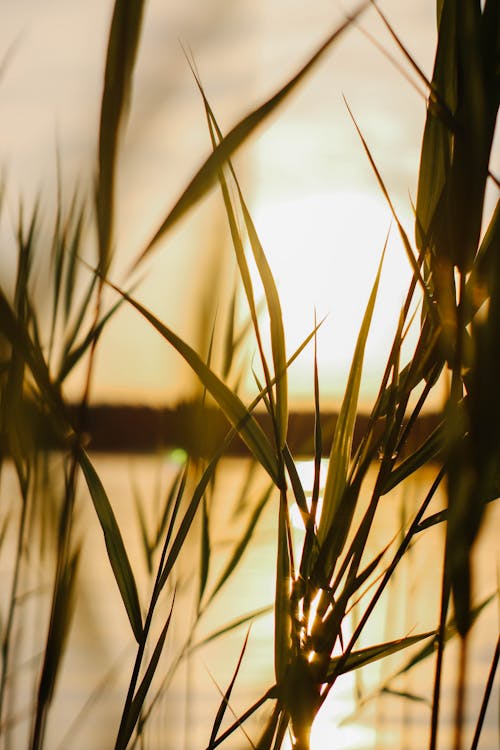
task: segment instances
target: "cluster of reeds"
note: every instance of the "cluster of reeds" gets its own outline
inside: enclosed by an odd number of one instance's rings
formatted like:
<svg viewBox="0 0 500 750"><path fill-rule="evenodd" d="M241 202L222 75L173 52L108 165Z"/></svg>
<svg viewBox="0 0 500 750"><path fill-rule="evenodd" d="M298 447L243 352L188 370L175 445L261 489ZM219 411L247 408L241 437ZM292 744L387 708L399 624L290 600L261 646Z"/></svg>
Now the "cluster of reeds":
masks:
<svg viewBox="0 0 500 750"><path fill-rule="evenodd" d="M500 3L438 1L438 42L432 81L427 80L374 3L404 57L425 85L428 96L415 214L416 249L394 210L381 174L356 123L362 145L391 210L413 272L379 390L361 443L352 449L364 355L376 300L383 255L365 311L335 429L322 493L323 448L318 370L314 367L314 482L308 498L287 441L288 405L287 369L308 343L314 345L318 325L297 351L287 355L279 294L231 160L234 153L299 84L369 3L333 32L291 80L223 136L193 64L193 74L201 94L213 150L134 264L134 272L168 232L216 184L221 191L241 284L260 361L256 398L248 405L240 398L232 357L241 340L236 331L234 297L224 337L224 362L219 376L209 356L201 356L130 294L112 283L116 162L138 46L144 3L116 0L109 40L102 101L94 217L98 238L98 259L91 275L81 262L85 208L76 193L66 213L59 198L51 251L53 297L49 337L41 330L32 296L31 270L34 254L39 251L38 210L19 218L17 280L12 298L0 289L2 452L14 463L19 489L19 507L2 521L2 538L16 526L17 542L10 591L2 617L2 668L0 682L0 733L9 738L9 687L16 641L14 623L21 618L21 583L31 565L40 527L40 558L53 579L32 707L31 748L41 748L72 617L80 551L74 516L78 474L83 474L104 536L107 553L136 644L136 656L114 747L123 749L136 743L179 661L197 646L194 627L230 576L238 575L238 567L266 502L275 500L278 532L274 613L274 684L230 727L222 729L241 662L241 657L206 738L209 749L223 744L252 714L267 710L268 720L254 747L280 749L289 730L296 750L309 748L311 725L341 675L423 641L411 664L435 654L435 677L429 735L431 748L436 748L444 643L457 631L461 641L454 747L461 748L467 636L478 607L471 597L471 553L487 503L497 497L500 453L498 376L500 225L498 204L484 232L483 206L487 181L498 182L488 170L499 100ZM122 304L132 305L196 373L204 392L216 402L233 427L210 461L182 466L167 496L154 533L140 514L142 535L151 581L151 594L139 590L113 507L84 443L95 349L104 326ZM360 648L358 642L378 601L417 535L434 524L446 524L441 603L434 630ZM215 584L209 588L211 494L219 461L237 433L269 478L269 487L252 509L246 527ZM176 563L198 517L201 527L200 577L195 621L182 650L164 671L162 656L175 606ZM424 466L434 467L435 478L398 543L367 559L366 549L382 498L416 474ZM401 455L421 412L443 376L448 384L440 425L415 451ZM86 387L76 419L63 398L62 385L75 366L84 359L87 369ZM65 449L60 486L46 486L49 458L45 448L48 429ZM421 312L418 340L409 359L403 360L402 347L419 305ZM476 748L498 660L498 642L473 742ZM441 482L446 484L447 509L431 516L425 514ZM299 548L289 515L293 503L298 507L304 528ZM257 268L266 308L262 316L247 256ZM343 626L354 604L358 610L357 624L348 640ZM118 302L104 311L102 302L105 284L116 290ZM267 433L254 416L259 406L269 414L271 430ZM212 635L219 636L258 615L254 612ZM55 558L43 556L48 533ZM270 330L270 355L264 344L264 326ZM375 482L367 483L368 471L376 465ZM43 416L36 431L32 413Z"/></svg>

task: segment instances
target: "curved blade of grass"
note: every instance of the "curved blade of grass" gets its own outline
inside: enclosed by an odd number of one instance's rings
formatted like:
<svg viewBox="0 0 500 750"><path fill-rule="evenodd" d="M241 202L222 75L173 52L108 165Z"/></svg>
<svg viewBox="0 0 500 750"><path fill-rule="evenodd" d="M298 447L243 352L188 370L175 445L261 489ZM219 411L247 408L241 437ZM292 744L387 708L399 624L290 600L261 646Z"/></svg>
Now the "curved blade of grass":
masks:
<svg viewBox="0 0 500 750"><path fill-rule="evenodd" d="M135 268L148 255L153 247L174 225L187 211L201 199L214 184L218 177L218 172L229 158L256 129L263 122L277 109L311 70L333 43L339 39L343 33L351 24L368 6L369 2L362 2L351 14L348 18L335 29L301 68L289 81L264 103L241 120L228 134L200 168L134 264Z"/></svg>
<svg viewBox="0 0 500 750"><path fill-rule="evenodd" d="M106 282L125 299L172 345L191 367L207 390L216 401L230 422L238 432L255 457L262 465L274 481L278 482L277 462L270 443L262 429L246 408L243 403L218 377L203 361L195 351L142 305L109 281Z"/></svg>
<svg viewBox="0 0 500 750"><path fill-rule="evenodd" d="M471 750L477 750L486 713L489 701L492 691L500 657L500 637L499 635L497 642L490 669L484 691L483 698L474 734L473 740L471 744Z"/></svg>
<svg viewBox="0 0 500 750"><path fill-rule="evenodd" d="M365 348L370 328L377 295L385 249L382 256L374 283L364 315L354 353L345 393L339 415L335 427L328 467L323 502L323 508L316 535L321 546L329 536L332 525L341 521L337 517L341 501L346 485L351 454ZM337 537L339 541L336 549L330 549L328 553L329 562L338 557L343 547L350 523L349 518L342 520L343 528Z"/></svg>
<svg viewBox="0 0 500 750"><path fill-rule="evenodd" d="M133 699L127 714L123 719L119 734L116 741L115 750L125 750L139 718L145 700L160 659L171 620L175 600L174 596L168 617L156 644L154 651L141 682Z"/></svg>
<svg viewBox="0 0 500 750"><path fill-rule="evenodd" d="M288 395L285 338L281 305L275 281L255 228L254 224L242 195L238 182L237 184L238 192L251 247L263 286L266 298L270 321L271 341L275 376L276 380L276 411L278 447L281 451L285 445L288 420Z"/></svg>
<svg viewBox="0 0 500 750"><path fill-rule="evenodd" d="M451 160L452 133L448 126L434 106L428 106L421 153L417 197L417 212L418 221L416 226L417 244L421 249L427 235L446 182ZM448 112L454 113L456 109L457 86L455 64L455 13L448 2L445 23L442 14L444 2L442 3L438 21L439 33L432 82L432 87L440 101L444 102ZM448 18L448 10L454 15ZM423 234L419 231L419 227L423 229Z"/></svg>
<svg viewBox="0 0 500 750"><path fill-rule="evenodd" d="M151 576L152 570L152 559L153 545L149 537L148 528L144 511L144 500L135 481L133 481L131 489L138 522L142 545L148 572Z"/></svg>
<svg viewBox="0 0 500 750"><path fill-rule="evenodd" d="M83 231L86 214L86 207L82 200L78 212L75 206L76 222L72 234L68 242L66 269L64 281L64 313L65 321L68 320L71 310L74 292L76 288L76 275L77 259L82 240Z"/></svg>
<svg viewBox="0 0 500 750"><path fill-rule="evenodd" d="M275 426L276 422L273 393L271 386L271 377L262 342L252 281L250 272L246 258L243 242L230 195L226 178L221 167L218 173L218 180L220 185L238 267L245 292L259 352L267 387L269 401L265 400L266 405ZM212 146L215 151L218 143L223 140L223 136L206 96L201 82L193 64L188 60L196 82L203 100ZM229 160L229 167L241 198L241 193L235 172Z"/></svg>
<svg viewBox="0 0 500 750"><path fill-rule="evenodd" d="M280 501L278 525L278 543L276 575L275 612L274 650L274 659L276 682L280 685L284 679L289 659L291 642L290 584L290 564L286 507L286 498L283 491L280 495Z"/></svg>
<svg viewBox="0 0 500 750"><path fill-rule="evenodd" d="M259 617L270 614L273 608L272 605L269 605L253 611L234 620L206 636L201 640L191 645L187 650L187 654L190 654L203 647L209 643L222 637Z"/></svg>
<svg viewBox="0 0 500 750"><path fill-rule="evenodd" d="M187 465L181 464L175 476L172 481L166 497L165 505L155 533L153 544L153 549L157 548L159 544L167 525L169 518L174 518L176 514L176 507L177 505L176 498L179 503L182 496L187 478Z"/></svg>
<svg viewBox="0 0 500 750"><path fill-rule="evenodd" d="M99 134L99 171L96 197L98 226L99 250L99 267L104 274L108 271L113 230L113 208L115 185L116 159L121 126L128 110L133 73L140 34L145 0L116 0L109 35L101 107Z"/></svg>
<svg viewBox="0 0 500 750"><path fill-rule="evenodd" d="M409 647L421 641L435 636L435 631L430 631L413 636L406 637L396 640L354 651L350 653L338 671L338 665L342 658L342 656L331 659L329 669L326 678L326 683L337 677L338 674L343 674L362 667Z"/></svg>
<svg viewBox="0 0 500 750"><path fill-rule="evenodd" d="M387 679L374 691L363 697L362 704L363 705L376 698L381 694L389 691L394 692L390 686L392 681L406 673L419 663L435 655L435 639L426 644L420 649L400 668ZM453 624L452 620L445 628L445 642L458 633ZM493 597L489 597L474 609L473 616L474 620L477 618L483 608L491 601Z"/></svg>
<svg viewBox="0 0 500 750"><path fill-rule="evenodd" d="M413 272L421 285L424 295L429 305L429 308L432 314L434 309L428 287L422 275L407 235L391 200L387 189L367 143L347 102L344 98L347 109L362 143L363 147L376 177L378 183L395 221Z"/></svg>
<svg viewBox="0 0 500 750"><path fill-rule="evenodd" d="M80 449L78 453L78 460L86 480L91 496L103 533L110 563L135 637L139 644L141 638L143 625L136 583L117 522L103 486L93 466L84 450Z"/></svg>
<svg viewBox="0 0 500 750"><path fill-rule="evenodd" d="M42 401L48 406L48 412L51 422L57 433L67 439L73 432L59 391L53 384L41 348L33 343L30 339L25 325L20 321L12 309L2 289L0 289L0 330L12 346L14 351L21 351L24 359L28 365L39 390Z"/></svg>
<svg viewBox="0 0 500 750"><path fill-rule="evenodd" d="M85 316L89 310L92 297L96 288L98 277L94 274L89 283L83 296L80 304L75 315L73 324L66 334L64 344L61 360L64 361L64 359L75 345L75 342L82 327Z"/></svg>
<svg viewBox="0 0 500 750"><path fill-rule="evenodd" d="M472 299L473 310L476 311L487 298L488 290L488 281L491 279L492 269L495 259L495 250L500 244L500 199L498 199L487 229L485 233L477 254L473 270L471 275L467 282L467 289L470 290L469 294Z"/></svg>
<svg viewBox="0 0 500 750"><path fill-rule="evenodd" d="M212 750L220 745L232 734L268 700L276 698L276 687L273 686L259 699L248 709L244 713L244 714L213 742L211 748L206 748L206 750Z"/></svg>
<svg viewBox="0 0 500 750"><path fill-rule="evenodd" d="M237 285L235 281L229 305L228 315L226 323L224 339L224 346L222 372L224 380L226 379L231 369L235 352L235 323L236 315L237 289Z"/></svg>
<svg viewBox="0 0 500 750"><path fill-rule="evenodd" d="M290 480L295 500L300 511L305 528L310 520L310 515L305 494L295 462L290 452L288 445L284 445L283 455Z"/></svg>
<svg viewBox="0 0 500 750"><path fill-rule="evenodd" d="M432 642L425 645L391 677L391 680L407 672L416 665L435 654L435 643ZM458 634L456 622L454 617L447 622L444 631L444 641L445 643ZM478 617L485 607L496 597L496 592L484 600L471 611L471 623L475 622Z"/></svg>
<svg viewBox="0 0 500 750"><path fill-rule="evenodd" d="M248 630L239 656L237 664L230 682L226 691L223 696L218 710L215 717L208 745L209 750L213 750L216 738L224 717L237 676L239 672L248 641L250 630Z"/></svg>
<svg viewBox="0 0 500 750"><path fill-rule="evenodd" d="M172 543L169 553L158 581L157 594L162 590L169 576L183 546L187 535L191 527L196 512L217 467L220 457L222 451L219 451L212 459L205 470L193 493L191 500L183 517L176 535ZM171 522L169 530L169 536L173 528Z"/></svg>
<svg viewBox="0 0 500 750"><path fill-rule="evenodd" d="M300 565L300 572L303 577L309 579L314 561L319 550L315 529L319 498L321 473L322 450L323 440L321 422L320 399L319 379L317 351L317 337L315 333L314 340L314 394L315 414L314 437L314 475L311 499L311 507L306 526L306 535L302 549L302 557ZM304 617L309 618L309 596L304 611ZM315 312L315 323L316 321L316 310Z"/></svg>
<svg viewBox="0 0 500 750"><path fill-rule="evenodd" d="M73 614L75 594L75 586L80 553L80 549L76 549L66 561L62 575L56 579L56 589L54 593L47 640L44 652L43 661L34 714L33 731L31 742L31 749L38 750L43 747L44 742L46 722L62 660Z"/></svg>
<svg viewBox="0 0 500 750"><path fill-rule="evenodd" d="M92 327L85 337L83 341L65 354L63 358L57 378L57 382L62 383L80 360L90 348L93 342L97 340L110 319L117 311L124 301L120 298L100 320L95 327Z"/></svg>
<svg viewBox="0 0 500 750"><path fill-rule="evenodd" d="M421 467L437 457L443 448L444 432L444 425L439 424L416 451L405 459L398 467L391 472L382 490L382 494L386 494L396 487L400 483L413 474Z"/></svg>
<svg viewBox="0 0 500 750"><path fill-rule="evenodd" d="M207 498L204 494L202 505L201 534L200 567L199 581L198 600L197 605L199 610L204 592L207 584L210 565L211 547L209 521L209 516Z"/></svg>

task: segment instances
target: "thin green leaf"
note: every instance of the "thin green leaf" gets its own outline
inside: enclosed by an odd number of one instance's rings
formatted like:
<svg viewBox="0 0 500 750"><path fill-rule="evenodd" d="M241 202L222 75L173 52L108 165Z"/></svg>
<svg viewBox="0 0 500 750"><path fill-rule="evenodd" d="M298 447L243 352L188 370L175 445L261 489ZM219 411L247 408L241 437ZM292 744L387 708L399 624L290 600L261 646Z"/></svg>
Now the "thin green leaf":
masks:
<svg viewBox="0 0 500 750"><path fill-rule="evenodd" d="M370 328L378 290L384 254L381 259L375 280L365 312L358 337L344 397L335 428L330 455L323 500L323 508L317 533L319 544L323 545L329 536L332 524L341 522L337 517L346 485L351 454L365 348ZM338 541L335 549L330 549L327 559L332 560L339 556L345 542L351 520L348 516L342 520L342 528L338 528Z"/></svg>
<svg viewBox="0 0 500 750"><path fill-rule="evenodd" d="M214 720L208 746L209 750L213 750L216 738L224 717L237 676L239 672L248 641L250 630L248 630L239 656L237 664L230 682L220 704Z"/></svg>
<svg viewBox="0 0 500 750"><path fill-rule="evenodd" d="M362 2L346 20L335 29L301 68L280 90L237 124L222 141L201 167L182 194L135 263L135 267L147 256L153 247L174 225L184 214L204 196L217 180L219 171L230 157L255 130L262 123L269 117L305 77L334 42L338 40L344 32L351 24L368 6L369 2Z"/></svg>
<svg viewBox="0 0 500 750"><path fill-rule="evenodd" d="M74 609L76 576L80 555L80 549L76 549L66 562L61 575L56 578L56 589L53 593L53 602L46 645L37 696L36 707L34 714L33 729L31 747L37 749L43 746L47 716L53 697L55 687L68 637Z"/></svg>
<svg viewBox="0 0 500 750"><path fill-rule="evenodd" d="M73 233L68 243L66 272L64 283L64 308L65 320L68 320L71 310L74 292L76 288L76 262L81 244L86 210L85 205L82 204L81 208L79 209Z"/></svg>
<svg viewBox="0 0 500 750"><path fill-rule="evenodd" d="M416 451L409 456L391 472L383 487L382 494L386 494L392 490L409 476L413 475L418 469L437 457L443 448L443 425L439 424Z"/></svg>
<svg viewBox="0 0 500 750"><path fill-rule="evenodd" d="M135 506L138 520L141 540L149 575L152 573L152 554L153 546L150 540L145 516L143 499L139 490L135 482L133 482L132 491Z"/></svg>
<svg viewBox="0 0 500 750"><path fill-rule="evenodd" d="M485 686L484 693L471 747L471 750L477 750L486 713L489 701L492 691L500 657L500 635L497 640L495 651L493 655L489 673Z"/></svg>
<svg viewBox="0 0 500 750"><path fill-rule="evenodd" d="M402 698L402 699L417 703L423 703L430 706L429 701L426 697L411 693L407 691L397 690L390 688L386 687L381 690L381 694L389 695L395 697Z"/></svg>
<svg viewBox="0 0 500 750"><path fill-rule="evenodd" d="M99 134L99 170L97 190L97 207L99 250L99 265L102 272L106 273L108 269L113 230L113 208L115 184L116 159L121 125L126 115L129 103L133 72L140 35L145 0L116 0L109 35L101 107Z"/></svg>
<svg viewBox="0 0 500 750"><path fill-rule="evenodd" d="M123 717L121 729L116 741L115 750L125 750L126 747L139 718L148 691L156 671L160 659L171 620L175 600L174 596L168 617L160 635L151 658L141 682L133 699L126 717Z"/></svg>
<svg viewBox="0 0 500 750"><path fill-rule="evenodd" d="M217 402L229 421L238 432L253 454L266 470L274 481L278 482L278 475L276 458L266 435L239 398L233 393L203 361L193 349L162 323L148 310L130 296L108 281L107 283L134 307L179 353L192 368L208 391Z"/></svg>
<svg viewBox="0 0 500 750"><path fill-rule="evenodd" d="M276 574L275 612L274 659L276 682L280 685L284 679L290 655L291 639L290 587L290 561L288 543L288 536L286 506L286 499L281 492L280 499L278 526L278 544Z"/></svg>
<svg viewBox="0 0 500 750"><path fill-rule="evenodd" d="M251 217L237 182L240 201L253 254L263 286L266 298L270 321L272 351L276 384L276 409L278 446L281 451L284 447L286 438L288 420L288 393L286 359L286 347L282 313L280 301L274 278L264 252Z"/></svg>
<svg viewBox="0 0 500 750"><path fill-rule="evenodd" d="M248 709L244 713L241 717L214 741L210 749L206 747L206 750L212 750L222 744L235 731L240 728L245 721L249 718L268 700L276 698L276 689L274 685L259 699Z"/></svg>
<svg viewBox="0 0 500 750"><path fill-rule="evenodd" d="M290 452L288 445L285 444L283 451L283 455L290 480L296 503L301 513L301 516L306 528L310 518L310 515L305 494L296 465Z"/></svg>
<svg viewBox="0 0 500 750"><path fill-rule="evenodd" d="M84 321L85 317L89 310L91 301L97 284L98 276L94 273L84 293L80 304L75 314L74 321L66 334L61 359L62 363L63 362L74 345Z"/></svg>
<svg viewBox="0 0 500 750"><path fill-rule="evenodd" d="M62 383L89 349L91 348L92 343L98 339L104 328L123 303L124 299L119 299L99 321L96 326L90 329L83 341L65 354L62 361L57 378L57 382Z"/></svg>
<svg viewBox="0 0 500 750"><path fill-rule="evenodd" d="M267 606L260 608L238 618L226 624L221 628L213 632L206 636L201 640L196 642L190 646L187 652L189 654L222 637L259 617L270 614L273 609L272 605L267 605Z"/></svg>
<svg viewBox="0 0 500 750"><path fill-rule="evenodd" d="M212 478L220 459L220 450L210 462L207 466L193 493L192 497L172 544L158 583L158 594L164 586L178 557L191 526L200 503ZM170 526L169 533L172 529L172 523Z"/></svg>
<svg viewBox="0 0 500 750"><path fill-rule="evenodd" d="M421 285L426 299L429 304L429 308L431 312L433 311L432 300L426 283L423 278L418 264L416 260L407 235L394 207L380 172L377 166L367 143L347 102L344 98L347 109L362 143L364 149L389 208L398 228L399 233L413 272Z"/></svg>
<svg viewBox="0 0 500 750"><path fill-rule="evenodd" d="M435 631L427 631L429 632L403 638L351 652L347 659L341 667L339 673L337 670L338 665L342 657L336 657L330 660L330 667L327 674L327 682L338 675L360 668L413 645L421 641L435 636Z"/></svg>
<svg viewBox="0 0 500 750"><path fill-rule="evenodd" d="M224 173L220 168L218 176L234 249L239 270L249 307L251 320L253 325L266 383L269 402L266 406L275 425L275 415L273 393L271 386L271 378L262 342L252 281L250 272L245 254L244 246ZM191 68L203 99L212 145L214 150L223 137L213 112L207 99L203 87L192 65ZM230 161L229 167L241 198L237 177Z"/></svg>
<svg viewBox="0 0 500 750"><path fill-rule="evenodd" d="M20 351L30 369L39 390L42 400L47 406L51 423L57 434L66 439L73 433L59 390L53 384L40 346L36 346L30 339L26 327L18 318L12 309L3 291L0 288L0 330L12 346L14 351Z"/></svg>
<svg viewBox="0 0 500 750"><path fill-rule="evenodd" d="M83 448L78 451L78 460L84 474L103 533L109 558L118 587L136 640L140 642L143 627L140 607L136 584L132 570L117 522L103 486L93 466Z"/></svg>
<svg viewBox="0 0 500 750"><path fill-rule="evenodd" d="M206 494L203 498L202 507L201 540L200 563L200 581L198 597L198 606L200 605L207 583L210 563L211 549L210 536L209 517Z"/></svg>
<svg viewBox="0 0 500 750"><path fill-rule="evenodd" d="M235 352L235 322L236 312L237 290L237 284L235 283L231 297L225 331L224 342L223 367L222 366L223 379L227 378L231 369L232 364Z"/></svg>
<svg viewBox="0 0 500 750"><path fill-rule="evenodd" d="M163 512L159 520L153 544L153 549L156 549L166 528L169 517L174 517L176 511L171 512L175 500L177 495L179 503L182 496L187 476L187 466L181 465L176 474L168 491Z"/></svg>

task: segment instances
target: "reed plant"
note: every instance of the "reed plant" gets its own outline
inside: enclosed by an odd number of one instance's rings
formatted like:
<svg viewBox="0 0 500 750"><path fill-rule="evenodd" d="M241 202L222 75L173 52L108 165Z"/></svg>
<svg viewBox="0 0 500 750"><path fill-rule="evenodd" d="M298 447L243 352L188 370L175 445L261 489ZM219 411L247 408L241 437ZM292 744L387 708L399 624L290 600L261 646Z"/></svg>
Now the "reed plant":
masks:
<svg viewBox="0 0 500 750"><path fill-rule="evenodd" d="M116 0L110 30L102 97L95 197L90 209L76 191L66 210L60 187L51 243L51 312L48 338L41 326L33 296L33 257L48 250L40 234L38 204L27 221L21 209L17 242L17 276L13 296L0 288L2 470L7 455L14 465L19 491L15 516L3 516L0 539L14 532L17 537L9 593L3 604L0 692L0 732L5 746L9 745L12 671L21 594L31 566L35 538L51 591L43 612L45 626L35 670L29 745L34 750L46 746L46 729L67 640L73 624L73 604L78 582L81 541L74 527L79 474L84 479L104 537L107 556L129 623L135 655L114 747L124 749L146 741L145 732L159 699L167 696L177 666L208 641L222 637L263 614L262 610L231 618L208 636L198 637L198 625L227 582L240 574L240 561L250 547L263 510L273 504L277 527L274 612L274 681L229 727L226 715L235 691L247 639L207 735L206 748L222 746L257 713L266 717L259 737L247 741L260 750L281 749L289 732L294 750L308 750L313 722L342 675L406 649L413 649L403 671L433 657L435 670L428 747L437 748L444 647L454 634L460 641L453 748L463 747L464 703L468 634L484 602L474 601L471 586L472 551L488 504L499 492L498 370L500 221L499 201L491 217L483 217L486 183L499 186L489 167L499 99L500 6L497 0L478 2L440 0L437 4L438 40L432 81L427 79L375 3L364 3L326 39L290 81L223 135L193 60L189 60L204 108L212 151L135 260L125 288L113 282L116 168L139 42L145 3ZM279 293L232 161L233 155L289 96L369 5L381 16L402 56L421 80L428 94L415 213L415 244L397 215L379 168L353 114L348 110L400 236L413 272L366 430L357 446L354 439L365 350L376 302L385 249L364 312L326 466L317 357L313 371L315 419L312 492L306 491L288 441L288 368L307 345L316 347L317 324L296 352L287 352ZM131 305L192 368L201 386L200 407L212 398L232 427L212 457L185 460L167 491L154 530L149 526L146 500L138 492L138 521L149 578L143 591L116 516L116 499L109 497L86 445L85 431L95 352L103 329L122 305ZM220 190L239 277L237 290L228 294L225 327L214 323L205 352L200 354L135 297L132 284L138 270L172 229L214 185ZM418 536L439 523L446 527L440 604L433 629L361 647L371 615ZM255 465L267 478L265 488L249 504L244 528L218 574L214 575L211 510L220 461L237 434L244 441ZM425 466L434 478L397 542L369 555L374 524L386 496L412 479ZM178 611L179 557L198 532L200 561L194 611L181 648L165 658L171 625ZM237 324L236 295L243 293L250 321L242 330L253 337L260 364L254 371L257 396L245 404L235 355L243 340ZM439 426L414 450L404 452L423 409L443 380L448 384ZM85 389L76 416L64 399L62 385L75 366L86 362ZM477 747L498 661L498 640L471 747ZM49 435L64 447L59 483L46 479L54 464L47 449ZM97 232L97 257L91 264L84 247L88 213ZM441 485L446 486L447 508L430 514L431 503ZM409 329L418 324L417 341L410 355L402 353ZM298 507L303 532L298 535L291 522L291 506ZM117 301L105 309L104 288L113 288ZM223 362L215 363L214 343L220 335ZM355 606L358 620L351 634L345 626ZM268 414L269 431L255 416L259 408ZM250 270L251 263L257 270L263 303ZM50 543L52 558L42 554Z"/></svg>

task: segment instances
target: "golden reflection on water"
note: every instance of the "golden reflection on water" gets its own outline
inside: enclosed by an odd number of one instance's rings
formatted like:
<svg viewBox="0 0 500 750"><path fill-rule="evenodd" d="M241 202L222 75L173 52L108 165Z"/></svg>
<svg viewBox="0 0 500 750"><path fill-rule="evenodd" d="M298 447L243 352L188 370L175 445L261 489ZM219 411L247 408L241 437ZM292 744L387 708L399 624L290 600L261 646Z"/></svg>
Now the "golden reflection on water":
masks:
<svg viewBox="0 0 500 750"><path fill-rule="evenodd" d="M105 555L104 540L83 486L78 505L77 529L84 543L80 570L81 582L74 623L49 725L47 747L72 750L111 747L131 671L135 650L128 623ZM312 730L312 750L419 750L428 743L429 705L375 692L381 684L430 699L433 669L431 659L396 680L390 680L407 656L399 654L338 678ZM167 693L159 700L146 736L145 750L168 747L202 750L207 745L213 720L221 700L218 687L225 690L233 674L247 630L247 625L195 652L182 663ZM364 647L434 628L437 620L443 529L436 527L420 535L373 614L356 648ZM195 638L202 638L242 615L272 603L274 594L277 499L273 495L256 528L250 546L236 570L199 623ZM141 600L146 603L151 589L142 554L132 487L139 487L149 515L153 519L159 462L155 457L95 456L96 467L113 504L138 582ZM248 519L248 509L235 514L233 504L243 481L245 461L229 459L223 463L217 481L211 528L212 557L208 588L216 581ZM252 621L248 645L230 705L239 716L273 684L273 612ZM186 549L178 571L179 590L173 622L160 667L163 676L185 639L193 618L199 563L199 529L194 529L193 540ZM366 553L368 561L389 542L396 543L405 518L411 516L435 475L431 467L403 491L383 498ZM483 612L473 630L470 645L467 739L473 730L498 630L497 613L494 604ZM476 554L475 601L479 601L497 589L499 503L491 503ZM444 747L450 747L457 648L452 641L446 651L441 736ZM23 628L28 637L25 653L17 655L17 666L32 660L35 632L43 631L44 597L47 590L23 605ZM498 750L498 678L482 737L481 750ZM23 667L18 698L25 715L13 734L14 747L25 747L29 726L27 669ZM344 636L348 640L362 611L363 601L346 618ZM305 489L312 487L312 462L301 462L299 468ZM234 750L249 746L241 732L223 747ZM248 723L248 730L255 743L266 717ZM14 475L4 469L1 491L15 487ZM268 480L259 478L249 499L255 500ZM105 687L85 709L87 699L106 678ZM164 462L161 469L171 476L176 468ZM4 574L8 555L8 547L2 549ZM444 500L439 496L429 512L436 510ZM301 532L296 528L296 545L300 548ZM374 476L367 478L366 496ZM43 574L43 583L50 581L49 573ZM166 596L165 612L172 600ZM82 721L76 719L83 709Z"/></svg>

